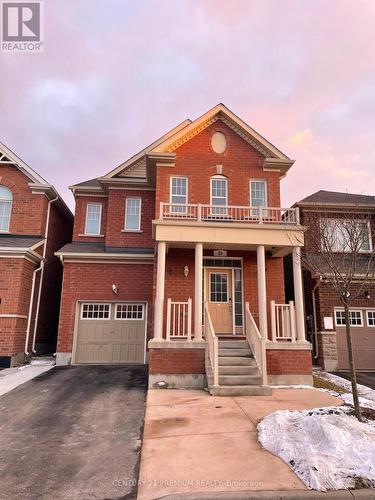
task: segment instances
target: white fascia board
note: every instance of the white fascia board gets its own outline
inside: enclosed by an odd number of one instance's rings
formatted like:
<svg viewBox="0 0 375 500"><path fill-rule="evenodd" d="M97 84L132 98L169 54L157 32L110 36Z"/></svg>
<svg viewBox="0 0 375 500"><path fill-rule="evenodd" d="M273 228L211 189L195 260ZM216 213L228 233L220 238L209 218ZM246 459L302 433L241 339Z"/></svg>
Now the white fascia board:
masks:
<svg viewBox="0 0 375 500"><path fill-rule="evenodd" d="M27 164L12 151L6 146L0 142L0 151L2 151L6 157L8 157L15 165L18 168L22 171L35 183L49 186L48 185L47 181L36 172Z"/></svg>

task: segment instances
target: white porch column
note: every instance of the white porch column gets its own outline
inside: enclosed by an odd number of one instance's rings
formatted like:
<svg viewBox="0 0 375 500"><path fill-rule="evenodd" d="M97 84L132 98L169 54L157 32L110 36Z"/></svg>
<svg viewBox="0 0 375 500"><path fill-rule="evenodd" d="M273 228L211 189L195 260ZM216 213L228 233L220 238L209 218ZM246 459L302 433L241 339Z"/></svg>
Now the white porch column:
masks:
<svg viewBox="0 0 375 500"><path fill-rule="evenodd" d="M266 285L265 262L265 247L262 245L257 246L257 269L258 291L258 297L259 319L259 330L262 337L266 339L268 338L267 319L267 306Z"/></svg>
<svg viewBox="0 0 375 500"><path fill-rule="evenodd" d="M301 251L300 247L294 247L292 252L293 268L294 289L295 303L296 322L297 330L297 342L306 342L305 333L304 303L303 296L302 273L301 268Z"/></svg>
<svg viewBox="0 0 375 500"><path fill-rule="evenodd" d="M161 340L163 339L163 320L164 300L165 278L165 271L166 249L166 242L159 241L157 248L157 268L156 291L155 305L154 324L154 339Z"/></svg>
<svg viewBox="0 0 375 500"><path fill-rule="evenodd" d="M202 302L203 298L202 291L202 283L203 261L203 243L196 243L195 248L195 290L194 313L194 317L195 319L194 324L195 341L202 341Z"/></svg>

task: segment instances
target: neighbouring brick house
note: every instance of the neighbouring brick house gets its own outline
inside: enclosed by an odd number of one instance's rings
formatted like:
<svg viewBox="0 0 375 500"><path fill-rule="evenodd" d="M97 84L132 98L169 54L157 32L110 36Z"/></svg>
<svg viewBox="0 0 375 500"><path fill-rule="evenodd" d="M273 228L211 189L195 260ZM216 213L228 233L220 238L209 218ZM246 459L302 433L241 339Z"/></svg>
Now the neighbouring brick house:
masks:
<svg viewBox="0 0 375 500"><path fill-rule="evenodd" d="M62 266L54 252L72 238L73 216L55 189L4 145L0 143L0 366L7 367L18 363L34 353L54 352L56 345L62 273Z"/></svg>
<svg viewBox="0 0 375 500"><path fill-rule="evenodd" d="M348 359L343 309L340 299L330 285L316 273L303 269L304 288L306 312L308 321L307 329L314 341L314 362L322 366L326 371L334 371L338 369L348 369ZM319 226L324 221L334 221L335 225L331 224L333 231L340 232L340 221L344 221L353 216L364 227L365 235L357 266L359 271L352 289L353 296L357 295L364 273L373 250L375 229L375 197L362 195L324 191L319 191L296 203L293 207L299 209L301 224L310 228L306 233L305 244L305 251L307 255L312 254L314 246L310 242L310 236L319 233L313 226ZM375 282L370 280L353 303L350 310L352 339L355 364L357 369L370 370L375 368ZM286 291L288 298L293 298L292 288L287 286ZM286 269L290 268L290 263L286 262ZM337 257L343 258L341 251Z"/></svg>
<svg viewBox="0 0 375 500"><path fill-rule="evenodd" d="M298 219L298 209L280 209L280 182L294 162L220 103L195 121L187 120L106 175L71 186L76 202L76 214L72 244L65 245L58 253L64 264L64 274L57 354L57 363L111 363L148 362L151 385L163 380L173 387L203 387L207 378L212 393L265 393L266 384L311 383L311 345L305 339L301 269L296 258L295 274L296 304L285 304L284 291L283 257L291 252L298 254L304 233Z"/></svg>

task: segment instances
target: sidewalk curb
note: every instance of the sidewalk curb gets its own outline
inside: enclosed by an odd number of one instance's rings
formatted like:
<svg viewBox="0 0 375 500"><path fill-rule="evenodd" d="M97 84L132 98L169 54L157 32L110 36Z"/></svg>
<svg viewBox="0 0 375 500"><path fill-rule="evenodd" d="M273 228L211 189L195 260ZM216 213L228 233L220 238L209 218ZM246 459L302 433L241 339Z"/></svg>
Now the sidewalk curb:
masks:
<svg viewBox="0 0 375 500"><path fill-rule="evenodd" d="M312 490L264 491L211 492L183 493L170 494L162 497L158 497L158 500L215 500L213 499L230 500L236 499L243 500L251 500L255 499L264 500L296 500L305 499L310 500L321 499L336 500L371 499L375 499L375 489L359 489L357 490L342 490L323 492Z"/></svg>

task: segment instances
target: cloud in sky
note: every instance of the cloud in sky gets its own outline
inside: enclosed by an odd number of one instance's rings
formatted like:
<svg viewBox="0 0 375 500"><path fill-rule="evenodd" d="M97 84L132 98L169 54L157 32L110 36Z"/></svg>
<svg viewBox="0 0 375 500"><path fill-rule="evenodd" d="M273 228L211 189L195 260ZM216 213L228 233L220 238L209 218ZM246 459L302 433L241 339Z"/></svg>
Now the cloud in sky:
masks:
<svg viewBox="0 0 375 500"><path fill-rule="evenodd" d="M319 189L375 194L375 50L375 9L372 0L316 0L312 2L268 0L201 0L197 2L189 0L74 0L45 1L45 51L41 54L0 54L1 82L0 105L0 139L55 185L72 206L72 198L66 188L70 184L103 174L186 118L195 118L217 103L222 102L296 161L282 185L282 202L287 205Z"/></svg>

